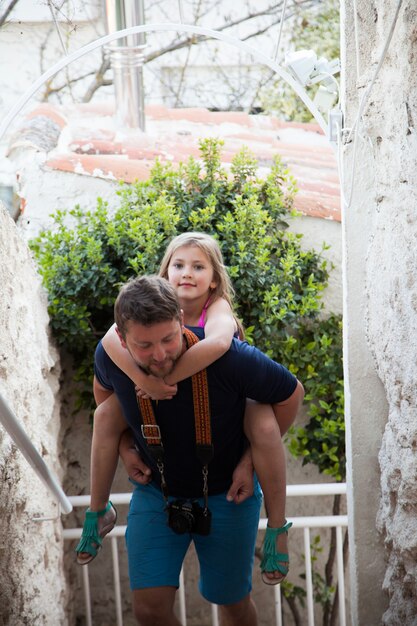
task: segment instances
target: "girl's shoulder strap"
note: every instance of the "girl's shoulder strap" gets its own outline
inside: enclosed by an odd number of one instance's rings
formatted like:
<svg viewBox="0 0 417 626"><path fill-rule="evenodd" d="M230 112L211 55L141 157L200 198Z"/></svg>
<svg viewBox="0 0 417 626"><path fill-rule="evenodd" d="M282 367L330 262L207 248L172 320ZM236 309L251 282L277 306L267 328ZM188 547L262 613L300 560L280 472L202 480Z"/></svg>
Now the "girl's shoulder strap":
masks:
<svg viewBox="0 0 417 626"><path fill-rule="evenodd" d="M204 328L205 326L206 320L207 310L211 302L211 297L209 297L203 307L198 323L198 327Z"/></svg>

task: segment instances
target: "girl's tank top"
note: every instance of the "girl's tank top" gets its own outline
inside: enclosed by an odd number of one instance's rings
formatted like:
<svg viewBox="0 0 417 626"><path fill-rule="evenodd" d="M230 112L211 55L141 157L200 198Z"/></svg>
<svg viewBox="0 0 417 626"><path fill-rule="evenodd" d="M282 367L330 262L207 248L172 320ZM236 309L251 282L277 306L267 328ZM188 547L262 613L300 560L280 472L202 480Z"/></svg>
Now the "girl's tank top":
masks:
<svg viewBox="0 0 417 626"><path fill-rule="evenodd" d="M203 328L205 327L207 310L210 304L210 298L209 298L204 305L198 323L198 327ZM234 332L234 337L238 339L240 339L238 330L236 330L235 334Z"/></svg>
<svg viewBox="0 0 417 626"><path fill-rule="evenodd" d="M198 322L198 327L204 328L205 326L207 310L210 304L210 298L208 298L208 299L204 305L202 311L201 315Z"/></svg>

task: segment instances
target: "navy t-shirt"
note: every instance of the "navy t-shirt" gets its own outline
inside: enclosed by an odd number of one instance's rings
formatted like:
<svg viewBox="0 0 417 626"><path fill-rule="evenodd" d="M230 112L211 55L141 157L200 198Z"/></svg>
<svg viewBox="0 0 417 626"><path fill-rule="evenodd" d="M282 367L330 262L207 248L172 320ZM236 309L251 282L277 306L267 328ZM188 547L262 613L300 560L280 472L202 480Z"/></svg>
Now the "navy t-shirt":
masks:
<svg viewBox="0 0 417 626"><path fill-rule="evenodd" d="M245 448L245 438L243 430L243 420L246 398L269 404L284 401L293 394L298 381L286 368L270 359L254 347L234 338L230 349L219 359L207 368L214 456L208 467L209 494L217 494L228 490L231 484L233 471ZM178 393L170 400L152 402L164 449L164 473L170 496L193 498L202 495L202 466L196 455L194 416L191 378L178 383ZM98 381L103 387L115 392L121 404L125 418L131 428L143 461L151 468L153 480L160 485L160 476L154 460L150 454L141 433L142 422L133 383L110 359L100 341L95 352L95 374ZM203 328L190 328L200 339L204 337Z"/></svg>

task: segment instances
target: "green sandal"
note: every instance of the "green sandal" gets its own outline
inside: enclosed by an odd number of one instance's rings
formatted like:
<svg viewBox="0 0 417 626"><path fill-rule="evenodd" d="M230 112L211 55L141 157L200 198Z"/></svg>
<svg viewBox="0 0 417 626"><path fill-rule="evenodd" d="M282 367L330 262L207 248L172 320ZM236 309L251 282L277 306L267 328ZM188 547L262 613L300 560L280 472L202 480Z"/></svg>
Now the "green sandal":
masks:
<svg viewBox="0 0 417 626"><path fill-rule="evenodd" d="M75 550L77 553L77 563L81 565L85 565L91 562L97 555L102 545L103 538L114 528L117 518L117 512L110 500L104 510L94 512L87 509L81 537L80 541ZM81 556L82 553L87 553L89 556Z"/></svg>
<svg viewBox="0 0 417 626"><path fill-rule="evenodd" d="M280 584L284 579L288 573L289 567L283 564L285 563L289 564L289 555L286 553L281 553L277 552L276 539L279 534L287 533L292 524L286 520L284 526L277 528L271 528L267 526L263 546L263 556L260 565L263 582L268 585L273 585ZM283 576L280 578L274 579L264 576L266 572L270 573L270 572L278 571Z"/></svg>

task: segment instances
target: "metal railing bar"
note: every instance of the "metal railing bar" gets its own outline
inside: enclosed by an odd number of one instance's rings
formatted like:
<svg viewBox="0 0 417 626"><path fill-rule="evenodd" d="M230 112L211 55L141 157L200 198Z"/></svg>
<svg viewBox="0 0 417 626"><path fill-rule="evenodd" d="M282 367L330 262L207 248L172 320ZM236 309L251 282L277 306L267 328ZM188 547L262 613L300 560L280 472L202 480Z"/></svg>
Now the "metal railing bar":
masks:
<svg viewBox="0 0 417 626"><path fill-rule="evenodd" d="M327 483L321 484L316 484L288 485L286 493L288 497L332 495L340 494L343 495L347 492L346 483ZM90 495L75 495L67 497L74 507L81 506L89 506L90 502ZM113 504L129 504L131 497L131 492L126 492L122 493L111 494L110 498Z"/></svg>
<svg viewBox="0 0 417 626"><path fill-rule="evenodd" d="M326 528L342 526L340 527L346 527L348 523L348 519L347 515L330 515L326 516L302 516L294 518L288 516L287 520L293 524L292 528ZM262 530L266 528L267 524L267 519L262 517L259 521L259 529Z"/></svg>
<svg viewBox="0 0 417 626"><path fill-rule="evenodd" d="M334 495L338 494L345 495L347 492L347 487L346 483L316 483L312 484L288 485L286 492L287 496L316 496Z"/></svg>
<svg viewBox="0 0 417 626"><path fill-rule="evenodd" d="M293 528L316 528L347 527L348 523L348 519L346 515L340 515L336 516L313 516L292 518L290 517L287 519L293 523ZM63 536L65 540L77 539L81 536L82 530L81 528L72 528L68 529L63 529ZM126 525L118 525L105 537L121 536L125 536ZM267 522L267 518L261 518L259 521L259 529L262 530L266 528Z"/></svg>
<svg viewBox="0 0 417 626"><path fill-rule="evenodd" d="M281 594L280 585L276 585L274 588L274 598L275 610L276 622L276 626L282 626L282 613Z"/></svg>
<svg viewBox="0 0 417 626"><path fill-rule="evenodd" d="M212 626L219 626L218 610L218 606L214 604L211 605L211 606Z"/></svg>
<svg viewBox="0 0 417 626"><path fill-rule="evenodd" d="M346 626L345 594L344 566L343 551L343 535L341 526L336 528L337 552L337 565L339 604L339 626Z"/></svg>
<svg viewBox="0 0 417 626"><path fill-rule="evenodd" d="M71 512L73 507L70 501L63 491L56 476L51 472L38 452L14 414L0 393L0 421L20 451L59 504L63 513L67 514Z"/></svg>
<svg viewBox="0 0 417 626"><path fill-rule="evenodd" d="M122 606L121 597L120 575L119 560L117 542L117 537L115 536L111 538L112 557L113 563L113 574L114 580L115 598L115 602L117 626L123 626Z"/></svg>
<svg viewBox="0 0 417 626"><path fill-rule="evenodd" d="M304 544L305 556L306 578L307 607L308 621L308 626L314 626L314 600L313 595L312 572L311 550L310 543L310 531L308 527L304 529Z"/></svg>
<svg viewBox="0 0 417 626"><path fill-rule="evenodd" d="M293 528L303 528L304 538L308 626L314 626L314 602L312 572L312 562L310 540L310 529L315 528L336 528L336 542L337 572L339 599L339 626L346 626L345 588L343 554L343 528L347 527L348 521L347 515L328 515L324 516L306 516L287 519L293 523ZM308 485L292 485L287 488L287 495L299 496L346 494L346 483L327 483ZM123 626L121 606L121 598L119 564L117 549L117 538L125 535L126 525L119 525L114 528L112 532L107 535L111 540L112 546L117 619L117 626ZM179 595L179 605L180 619L182 626L186 626L187 622L186 613L186 601L184 579L184 573L181 569ZM91 611L91 605L87 567L84 567L84 591L86 599L86 626L92 626ZM282 599L280 586L275 586L274 591L275 613L275 626L282 626ZM70 496L69 499L74 507L87 507L90 502L90 495ZM126 504L130 502L131 492L110 495L113 504ZM82 528L63 529L64 540L77 539L81 536ZM217 605L211 605L212 626L219 626L218 609ZM267 524L267 518L261 518L259 522L259 530L265 529Z"/></svg>
<svg viewBox="0 0 417 626"><path fill-rule="evenodd" d="M92 616L91 597L89 581L88 565L82 566L83 584L84 594L85 598L86 618L86 626L92 626Z"/></svg>
<svg viewBox="0 0 417 626"><path fill-rule="evenodd" d="M185 595L184 572L182 567L180 574L179 598L180 619L182 626L186 626L187 621L186 616L186 604Z"/></svg>
<svg viewBox="0 0 417 626"><path fill-rule="evenodd" d="M116 505L125 504L129 504L132 496L132 492L126 492L120 493L111 494L110 497L111 502ZM72 503L73 507L88 507L90 504L90 495L77 495L73 496L68 496L69 501Z"/></svg>

